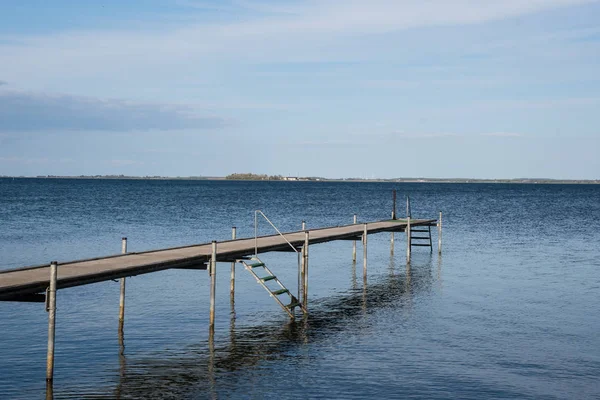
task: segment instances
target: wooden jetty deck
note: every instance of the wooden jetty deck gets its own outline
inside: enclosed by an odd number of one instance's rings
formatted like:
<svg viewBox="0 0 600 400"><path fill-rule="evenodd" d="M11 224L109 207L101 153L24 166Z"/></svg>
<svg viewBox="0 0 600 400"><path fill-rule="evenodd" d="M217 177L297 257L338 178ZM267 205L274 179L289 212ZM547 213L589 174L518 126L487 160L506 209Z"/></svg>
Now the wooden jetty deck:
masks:
<svg viewBox="0 0 600 400"><path fill-rule="evenodd" d="M64 262L59 263L56 288L60 289L154 272L173 268L194 269L206 269L206 264L211 260L212 244L208 243L182 247L133 253L83 260ZM46 296L43 294L50 285L50 264L40 266L0 271L0 300L9 301L44 301ZM256 238L245 238L219 242L217 246L217 262L227 262L255 254L255 248L260 253L275 251L293 251L286 240L299 250L305 243L305 231L297 231L277 235L264 236ZM365 222L349 225L308 230L309 244L314 244L340 240L360 240L365 230ZM370 222L366 223L366 234L373 234L383 232L401 232L407 229L407 220L398 219ZM412 219L410 227L423 226L436 226L437 221L430 219Z"/></svg>

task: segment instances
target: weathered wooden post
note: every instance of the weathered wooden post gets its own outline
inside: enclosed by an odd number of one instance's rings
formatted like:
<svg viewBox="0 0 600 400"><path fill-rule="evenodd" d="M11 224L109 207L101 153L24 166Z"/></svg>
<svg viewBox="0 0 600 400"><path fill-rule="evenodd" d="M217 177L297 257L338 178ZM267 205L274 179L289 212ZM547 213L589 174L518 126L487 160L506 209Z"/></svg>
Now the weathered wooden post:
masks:
<svg viewBox="0 0 600 400"><path fill-rule="evenodd" d="M356 240L354 240L353 243L353 254L352 258L353 262L356 262L356 246L357 248ZM353 224L357 224L357 216L355 213L353 219Z"/></svg>
<svg viewBox="0 0 600 400"><path fill-rule="evenodd" d="M396 204L397 192L394 188L393 193L393 197L392 216L392 220L396 220ZM391 232L390 241L390 246L391 244L390 251L392 255L394 251L394 241L395 237L394 232Z"/></svg>
<svg viewBox="0 0 600 400"><path fill-rule="evenodd" d="M306 223L303 219L302 224L302 229L300 230L305 231L306 229Z"/></svg>
<svg viewBox="0 0 600 400"><path fill-rule="evenodd" d="M230 290L230 300L233 305L235 293L235 269L236 263L235 261L231 263L231 269ZM232 227L232 240L236 240L236 233L237 229L236 227Z"/></svg>
<svg viewBox="0 0 600 400"><path fill-rule="evenodd" d="M394 188L393 193L393 198L392 215L392 220L395 220L396 218L396 202L397 192Z"/></svg>
<svg viewBox="0 0 600 400"><path fill-rule="evenodd" d="M309 307L308 306L308 276L309 254L309 231L305 230L305 238L304 245L302 250L303 260L303 299L302 301L305 308Z"/></svg>
<svg viewBox="0 0 600 400"><path fill-rule="evenodd" d="M438 227L438 254L441 254L442 252L442 213L440 210L439 214Z"/></svg>
<svg viewBox="0 0 600 400"><path fill-rule="evenodd" d="M58 264L56 261L52 261L50 265L50 278L49 287L47 291L46 299L47 303L46 307L49 314L48 323L48 337L47 360L46 382L53 382L54 359L55 339L55 328L56 306L57 275L57 268Z"/></svg>
<svg viewBox="0 0 600 400"><path fill-rule="evenodd" d="M120 279L120 299L119 306L120 304L119 313L119 326L118 328L120 333L122 333L124 326L125 301L126 278L124 277ZM122 241L122 254L127 254L127 238L123 236Z"/></svg>
<svg viewBox="0 0 600 400"><path fill-rule="evenodd" d="M365 223L362 237L363 243L363 279L366 280L367 274L367 238L368 234L367 223Z"/></svg>
<svg viewBox="0 0 600 400"><path fill-rule="evenodd" d="M215 306L216 284L216 268L217 246L217 242L212 240L212 252L209 271L211 280L210 293L210 308L209 327L210 333L214 332L215 314Z"/></svg>
<svg viewBox="0 0 600 400"><path fill-rule="evenodd" d="M411 231L411 219L409 215L407 218L407 225L406 229L407 235L407 262L410 263L411 259L411 248L412 244Z"/></svg>

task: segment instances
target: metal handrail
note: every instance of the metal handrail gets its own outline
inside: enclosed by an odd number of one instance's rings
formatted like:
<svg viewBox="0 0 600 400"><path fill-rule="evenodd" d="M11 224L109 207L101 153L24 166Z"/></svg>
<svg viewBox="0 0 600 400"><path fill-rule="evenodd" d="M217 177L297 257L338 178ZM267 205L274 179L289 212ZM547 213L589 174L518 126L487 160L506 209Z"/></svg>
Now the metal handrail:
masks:
<svg viewBox="0 0 600 400"><path fill-rule="evenodd" d="M276 231L298 255L298 251L287 239L279 230L268 218L261 210L255 210L255 257L257 257L257 251L258 245L257 247L258 229L258 214L260 213L264 218Z"/></svg>

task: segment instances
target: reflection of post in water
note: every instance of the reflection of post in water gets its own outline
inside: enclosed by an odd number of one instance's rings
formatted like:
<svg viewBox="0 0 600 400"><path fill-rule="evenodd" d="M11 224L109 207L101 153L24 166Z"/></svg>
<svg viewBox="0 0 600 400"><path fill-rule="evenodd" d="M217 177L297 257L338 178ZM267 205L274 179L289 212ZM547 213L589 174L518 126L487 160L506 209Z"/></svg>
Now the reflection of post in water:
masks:
<svg viewBox="0 0 600 400"><path fill-rule="evenodd" d="M405 292L409 293L410 292L411 282L411 264L412 263L408 262L406 264L406 268L405 287Z"/></svg>
<svg viewBox="0 0 600 400"><path fill-rule="evenodd" d="M122 356L124 355L125 346L124 345L124 331L122 326L121 326L118 331L118 337L119 351L119 355Z"/></svg>
<svg viewBox="0 0 600 400"><path fill-rule="evenodd" d="M363 291L362 295L361 308L363 312L363 314L366 314L367 306L367 279L366 275L364 276L363 277Z"/></svg>
<svg viewBox="0 0 600 400"><path fill-rule="evenodd" d="M46 400L52 400L54 399L53 394L53 381L47 381L46 384Z"/></svg>
<svg viewBox="0 0 600 400"><path fill-rule="evenodd" d="M235 323L236 319L234 307L233 303L231 304L230 323L230 340L231 350L234 351L235 349Z"/></svg>
<svg viewBox="0 0 600 400"><path fill-rule="evenodd" d="M118 337L119 345L119 382L116 389L115 397L120 400L121 394L126 374L126 358L124 354L124 334L122 329L120 329Z"/></svg>
<svg viewBox="0 0 600 400"><path fill-rule="evenodd" d="M412 272L411 263L407 261L406 266L406 272L404 290L404 296L406 300L406 309L408 310L412 309Z"/></svg>
<svg viewBox="0 0 600 400"><path fill-rule="evenodd" d="M357 285L356 266L356 261L353 261L352 266L352 289L357 289Z"/></svg>
<svg viewBox="0 0 600 400"><path fill-rule="evenodd" d="M215 382L216 384L215 373L215 356L214 333L214 329L209 330L208 347L209 354L208 361L208 376L211 398L216 398L216 387Z"/></svg>
<svg viewBox="0 0 600 400"><path fill-rule="evenodd" d="M296 337L301 343L308 344L309 340L308 334L309 326L308 314L304 314L302 320L297 322L295 321L290 321L290 325L294 326L294 330Z"/></svg>
<svg viewBox="0 0 600 400"><path fill-rule="evenodd" d="M438 257L437 262L437 279L438 285L440 289L443 287L442 280L442 258L441 253Z"/></svg>

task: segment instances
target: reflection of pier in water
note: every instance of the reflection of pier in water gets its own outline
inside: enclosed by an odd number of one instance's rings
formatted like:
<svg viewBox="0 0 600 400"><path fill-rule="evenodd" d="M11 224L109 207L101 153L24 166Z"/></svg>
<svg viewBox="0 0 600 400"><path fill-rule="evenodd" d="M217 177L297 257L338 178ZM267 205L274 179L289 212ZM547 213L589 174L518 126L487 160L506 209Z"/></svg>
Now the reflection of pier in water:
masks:
<svg viewBox="0 0 600 400"><path fill-rule="evenodd" d="M414 259L412 263L402 264L396 268L393 254L389 260L388 274L365 286L351 288L344 294L313 302L313 307L307 317L282 325L275 323L249 327L236 327L233 313L228 337L214 342L210 336L206 347L206 341L189 347L185 351L186 355L168 358L128 361L126 370L121 370L115 393L116 397L153 397L166 393L175 396L184 396L191 391L208 393L217 398L217 375L253 367L264 362L286 358L293 349L321 340L337 332L351 332L367 328L364 324L356 323L372 312L388 307L410 311L413 306L413 297L420 293L432 290L433 284L440 279L441 261L434 265L431 255L421 261Z"/></svg>

